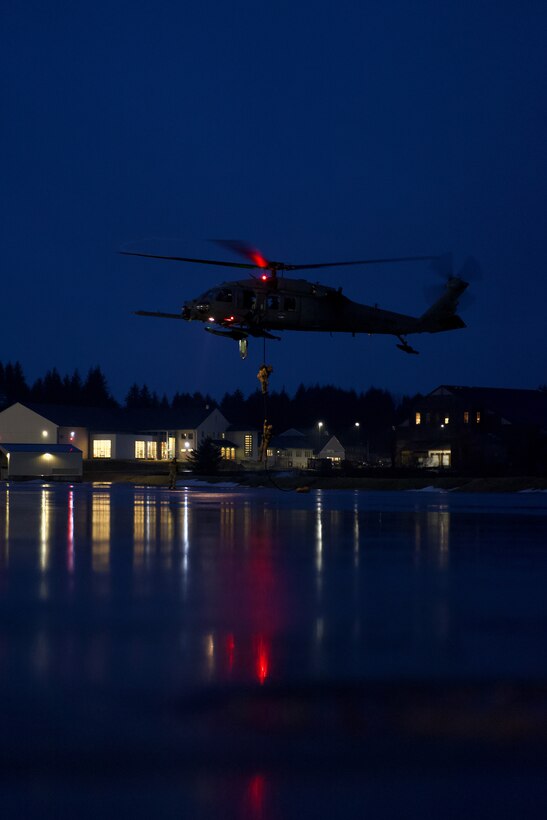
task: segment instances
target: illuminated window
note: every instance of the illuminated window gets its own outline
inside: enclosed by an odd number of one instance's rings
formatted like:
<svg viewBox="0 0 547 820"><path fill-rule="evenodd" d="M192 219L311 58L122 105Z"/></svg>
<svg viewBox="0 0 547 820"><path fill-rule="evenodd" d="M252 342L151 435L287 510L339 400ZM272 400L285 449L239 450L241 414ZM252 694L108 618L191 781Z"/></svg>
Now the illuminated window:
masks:
<svg viewBox="0 0 547 820"><path fill-rule="evenodd" d="M143 441L136 441L135 444L135 458L138 459L144 459L145 457L145 442Z"/></svg>
<svg viewBox="0 0 547 820"><path fill-rule="evenodd" d="M415 415L415 423L416 425L420 425L422 420L422 416L421 412L416 412Z"/></svg>
<svg viewBox="0 0 547 820"><path fill-rule="evenodd" d="M244 439L244 455L247 457L251 456L253 451L253 439L252 434L245 434Z"/></svg>
<svg viewBox="0 0 547 820"><path fill-rule="evenodd" d="M468 424L469 422L469 411L464 411L463 418L465 424Z"/></svg>
<svg viewBox="0 0 547 820"><path fill-rule="evenodd" d="M222 447L221 450L221 457L226 460L235 460L235 448L233 447Z"/></svg>
<svg viewBox="0 0 547 820"><path fill-rule="evenodd" d="M445 416L444 419L444 424L447 425L449 424L449 416Z"/></svg>
<svg viewBox="0 0 547 820"><path fill-rule="evenodd" d="M146 444L146 450L147 458L157 460L157 442L153 441L147 441Z"/></svg>
<svg viewBox="0 0 547 820"><path fill-rule="evenodd" d="M300 450L296 450L295 453L295 457L297 458L301 458L302 456L302 452Z"/></svg>
<svg viewBox="0 0 547 820"><path fill-rule="evenodd" d="M274 453L273 449L267 449L266 454L269 457L273 457Z"/></svg>
<svg viewBox="0 0 547 820"><path fill-rule="evenodd" d="M481 419L481 415L480 411L477 411L476 414L476 422L477 424L480 423Z"/></svg>
<svg viewBox="0 0 547 820"><path fill-rule="evenodd" d="M93 458L111 458L112 442L111 440L93 440Z"/></svg>
<svg viewBox="0 0 547 820"><path fill-rule="evenodd" d="M168 446L166 442L162 441L161 443L160 441L160 457L163 461L164 460L168 458Z"/></svg>

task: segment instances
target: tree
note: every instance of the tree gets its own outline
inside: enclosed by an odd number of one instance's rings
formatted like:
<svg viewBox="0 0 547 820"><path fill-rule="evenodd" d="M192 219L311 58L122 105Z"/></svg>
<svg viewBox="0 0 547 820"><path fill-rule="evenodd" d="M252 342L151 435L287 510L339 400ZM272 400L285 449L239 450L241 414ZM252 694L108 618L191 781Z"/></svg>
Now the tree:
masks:
<svg viewBox="0 0 547 820"><path fill-rule="evenodd" d="M218 474L222 461L220 448L214 444L211 438L207 436L188 457L188 462L193 473L200 475L214 475Z"/></svg>
<svg viewBox="0 0 547 820"><path fill-rule="evenodd" d="M82 389L82 398L84 403L90 406L103 407L115 407L117 404L110 394L105 376L102 372L99 366L89 369L87 377Z"/></svg>

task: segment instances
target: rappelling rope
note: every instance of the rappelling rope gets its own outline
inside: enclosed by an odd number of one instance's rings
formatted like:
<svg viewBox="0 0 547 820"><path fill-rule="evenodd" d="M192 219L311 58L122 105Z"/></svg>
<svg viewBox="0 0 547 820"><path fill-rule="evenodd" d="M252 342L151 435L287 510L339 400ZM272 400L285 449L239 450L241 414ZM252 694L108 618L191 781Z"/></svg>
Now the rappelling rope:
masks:
<svg viewBox="0 0 547 820"><path fill-rule="evenodd" d="M268 469L268 464L267 445L263 447L263 452L265 471L267 478L276 489L283 492L292 492L293 490L289 488L285 488L276 483ZM269 426L271 431L271 425L268 424L267 406L268 390L268 384L266 380L266 388L263 387L263 437L265 436ZM264 336L263 341L263 363L262 367L267 369L267 378L273 370L270 366L266 365L266 339Z"/></svg>

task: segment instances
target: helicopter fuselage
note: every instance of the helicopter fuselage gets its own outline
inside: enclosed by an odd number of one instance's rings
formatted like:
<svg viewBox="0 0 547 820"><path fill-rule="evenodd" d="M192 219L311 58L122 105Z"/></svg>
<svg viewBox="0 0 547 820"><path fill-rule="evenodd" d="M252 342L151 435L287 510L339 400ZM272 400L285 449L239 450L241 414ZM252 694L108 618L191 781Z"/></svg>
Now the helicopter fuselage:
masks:
<svg viewBox="0 0 547 820"><path fill-rule="evenodd" d="M397 313L358 303L344 296L341 290L304 280L280 277L276 279L257 280L250 284L249 280L226 282L209 290L201 296L183 305L181 317L190 321L195 320L227 329L240 329L252 335L261 335L260 331L275 331L288 330L405 335L421 331L419 318Z"/></svg>

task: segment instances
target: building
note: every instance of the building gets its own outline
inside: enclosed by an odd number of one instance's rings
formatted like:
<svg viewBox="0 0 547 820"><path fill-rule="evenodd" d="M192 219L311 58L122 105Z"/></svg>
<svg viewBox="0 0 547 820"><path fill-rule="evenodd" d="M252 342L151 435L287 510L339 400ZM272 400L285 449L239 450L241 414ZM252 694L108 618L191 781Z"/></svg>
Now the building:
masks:
<svg viewBox="0 0 547 820"><path fill-rule="evenodd" d="M207 437L219 441L226 459L240 461L257 457L258 436L256 431L231 429L228 421L217 408L185 411L179 410L102 408L56 405L44 405L15 403L0 413L0 443L37 444L63 444L78 448L86 460L169 460L175 457L184 462L192 451Z"/></svg>
<svg viewBox="0 0 547 820"><path fill-rule="evenodd" d="M72 480L80 480L82 476L82 451L72 445L33 443L5 443L0 445L0 480L32 478L42 478Z"/></svg>
<svg viewBox="0 0 547 820"><path fill-rule="evenodd" d="M267 451L268 463L272 466L279 469L307 469L315 465L316 461L323 459L332 462L333 466L340 466L345 457L344 449L337 437L329 434L308 433L292 428L273 438Z"/></svg>
<svg viewBox="0 0 547 820"><path fill-rule="evenodd" d="M416 400L408 417L396 429L396 465L402 467L452 468L459 471L510 470L532 473L547 469L547 393L537 390L471 387L441 385L427 395Z"/></svg>

